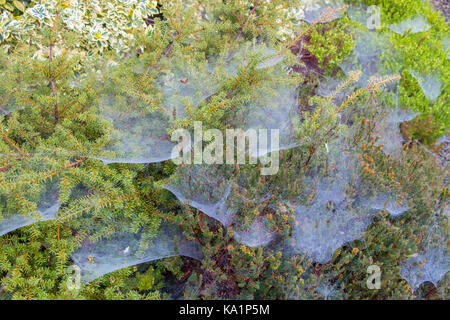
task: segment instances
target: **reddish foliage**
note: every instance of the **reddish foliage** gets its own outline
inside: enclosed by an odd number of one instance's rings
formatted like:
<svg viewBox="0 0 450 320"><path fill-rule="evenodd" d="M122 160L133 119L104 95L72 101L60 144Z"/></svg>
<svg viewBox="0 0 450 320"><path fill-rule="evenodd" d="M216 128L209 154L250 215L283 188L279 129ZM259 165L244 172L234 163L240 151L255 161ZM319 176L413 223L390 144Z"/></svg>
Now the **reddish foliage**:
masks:
<svg viewBox="0 0 450 320"><path fill-rule="evenodd" d="M323 70L324 69L320 68L318 59L307 49L307 45L310 45L311 36L305 36L300 39L291 49L292 53L297 56L299 61L302 62L302 65L295 65L291 67L291 70L295 72L306 76L311 73L315 73L323 76Z"/></svg>

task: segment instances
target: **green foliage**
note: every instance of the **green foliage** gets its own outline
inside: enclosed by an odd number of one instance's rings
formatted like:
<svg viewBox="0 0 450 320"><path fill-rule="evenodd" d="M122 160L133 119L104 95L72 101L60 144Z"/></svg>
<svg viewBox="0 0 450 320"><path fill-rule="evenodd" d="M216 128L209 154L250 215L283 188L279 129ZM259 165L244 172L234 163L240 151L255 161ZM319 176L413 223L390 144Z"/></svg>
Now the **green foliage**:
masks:
<svg viewBox="0 0 450 320"><path fill-rule="evenodd" d="M321 66L325 69L328 74L331 74L341 61L350 54L354 47L351 30L352 22L347 16L343 18L326 24L321 24L316 27L311 34L310 44L307 49L317 58Z"/></svg>
<svg viewBox="0 0 450 320"><path fill-rule="evenodd" d="M449 26L441 14L433 10L429 2L421 1L397 0L392 1L378 0L364 0L365 4L378 6L381 10L381 18L382 28L386 28L388 25L400 22L419 14L425 17L431 28L425 32L415 33L408 33L404 35L392 34L390 41L401 57L399 61L393 61L387 66L392 70L401 70L402 80L400 88L400 104L422 114L416 127L411 129L411 136L427 143L432 143L439 137L447 133L450 124L448 115L450 76L449 78L450 62L443 41L450 36ZM416 81L410 74L410 70L417 70L422 73L437 76L442 83L442 93L436 102L432 102L427 99ZM428 131L422 125L427 122L430 115L432 119L432 132ZM349 3L358 3L358 1L349 1Z"/></svg>
<svg viewBox="0 0 450 320"><path fill-rule="evenodd" d="M121 52L128 51L137 33L149 34L154 30L149 19L158 14L157 1L149 0L113 0L109 1L87 0L61 0L55 1L51 0L31 1L26 10L20 1L12 1L16 7L24 10L15 9L15 14L18 10L22 16L15 17L8 11L3 11L0 28L0 43L6 43L14 45L18 40L24 39L28 42L40 46L39 42L35 38L41 25L51 25L53 20L58 19L66 29L77 33L79 42L75 44L84 54L91 55L95 52L111 49ZM9 2L4 5L12 6Z"/></svg>
<svg viewBox="0 0 450 320"><path fill-rule="evenodd" d="M415 296L399 274L400 263L419 250L421 229L435 218L436 203L443 207L448 200L448 190L443 187L443 171L419 145L407 144L401 158L387 157L377 145L375 113L386 97L374 88L353 96L338 115L340 104L317 96L309 88L319 81L318 75L304 76L292 73L281 80L304 84L303 99L315 108L298 110L295 129L302 142L299 148L281 152L282 167L277 177L263 177L244 164L238 172L253 182L248 195L260 195L273 181L286 186L285 193L274 194L269 209L261 205L241 209L239 220L243 226L248 226L260 216L267 218L280 243L289 239L296 222L294 213L278 201L302 194L306 200L314 196L301 183L316 169L321 175L330 170L325 143L339 134L347 137L346 146L355 150L360 161L358 169L367 188L414 195L414 209L395 219L381 209L361 240L352 242L337 250L331 262L326 264L313 263L304 255L295 255L274 245L254 248L239 244L231 231L199 211L178 202L161 184L174 176L177 168L171 161L154 164L104 164L96 158L113 139L114 129L100 114L102 96L118 95L120 111L163 108L161 94L155 79L177 67L204 70L205 62L214 59L224 61L230 52L261 40L279 52L286 49L305 26L294 21L289 13L296 6L287 0L261 1L253 12L253 1L163 1L157 8L153 1L80 1L75 5L99 6L97 13L80 17L85 29L79 33L62 12L75 9L70 1L33 1L22 22L8 15L8 24L32 25L30 33L15 33L20 29L1 30L0 74L0 220L17 213L35 215L38 199L49 182L58 183L60 207L57 219L34 224L0 236L0 298L13 299L160 299L178 297L201 299L320 299L330 297L324 284L333 284L334 298L365 299L410 299ZM173 222L182 228L188 239L199 244L204 255L202 261L181 257L168 258L111 272L76 290L70 288L71 254L85 244L109 237L117 231L135 233L142 230L146 240L151 241L163 221ZM391 40L403 52L405 64L401 90L402 104L431 115L438 129L426 134L433 137L442 134L448 123L445 114L448 80L443 89L444 93L434 106L429 103L406 72L408 68L424 69L432 60L444 75L449 71L443 50L424 49L437 43L434 38L448 30L426 6L418 5L433 27L416 53L410 48L425 35L393 36ZM195 119L210 127L223 128L226 114L236 112L237 102L255 100L255 88L266 91L263 80L279 81L277 71L256 68L259 57L252 57L248 69L239 68L236 78L217 72L218 92L195 108L186 100L187 119L173 121L168 131L180 126L190 128ZM348 17L315 27L311 31L309 49L328 73L353 49ZM402 18L390 12L402 9L406 16L413 13L404 0L372 2L385 5L382 16L391 21ZM375 291L366 289L367 267L375 263L383 267L382 289ZM354 133L338 122L341 115L350 119L359 129ZM446 299L445 278L432 297ZM117 21L106 15L105 8L113 2ZM284 63L291 66L297 57L287 50ZM142 25L142 17L155 16L151 25ZM147 7L138 14L136 7L144 2ZM143 66L143 72L133 72L136 65ZM431 289L424 284L420 290L430 293ZM99 18L98 32L92 22Z"/></svg>
<svg viewBox="0 0 450 320"><path fill-rule="evenodd" d="M0 9L3 9L8 11L12 13L17 16L22 14L25 12L26 8L29 4L30 1L26 0L25 1L15 0L0 0Z"/></svg>

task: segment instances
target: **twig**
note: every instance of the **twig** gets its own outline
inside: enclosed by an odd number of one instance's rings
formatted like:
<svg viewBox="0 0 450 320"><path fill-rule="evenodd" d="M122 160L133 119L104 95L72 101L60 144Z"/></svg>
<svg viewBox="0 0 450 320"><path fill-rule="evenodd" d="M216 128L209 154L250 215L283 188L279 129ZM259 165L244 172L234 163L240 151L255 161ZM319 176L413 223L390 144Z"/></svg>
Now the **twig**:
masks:
<svg viewBox="0 0 450 320"><path fill-rule="evenodd" d="M49 67L50 77L50 81L52 92L53 97L57 98L57 94L53 78L51 74L51 68L53 53L53 44L50 44L49 53ZM54 111L55 124L59 123L58 122L59 117L58 110L58 104L59 103L55 102Z"/></svg>
<svg viewBox="0 0 450 320"><path fill-rule="evenodd" d="M184 30L190 21L195 11L199 8L200 4L199 2L189 15L185 20L182 26L181 25L181 30L177 30L176 33L176 35L173 40L169 46L165 51L163 54L163 56L168 56L172 50L175 44L175 43L182 34L183 32L183 28ZM152 66L150 65L147 69L147 70L145 74L146 76L150 70L151 70Z"/></svg>
<svg viewBox="0 0 450 320"><path fill-rule="evenodd" d="M191 19L193 15L195 10L197 10L200 5L200 3L198 3L195 8L191 13L186 19L181 28L181 31L177 31L176 35L170 44L168 48L164 51L163 56L166 57L169 55L173 48L175 44L175 43L182 34L182 31L187 25ZM148 66L144 75L143 78L147 77L150 71L156 69L158 65L158 61L155 65L150 65ZM133 105L136 106L137 101L138 97L135 97L134 102L133 100ZM139 86L138 91L140 91L142 87L142 81Z"/></svg>
<svg viewBox="0 0 450 320"><path fill-rule="evenodd" d="M250 20L250 19L254 13L259 4L259 0L256 0L256 1L253 8L250 13L245 23L242 27L239 33L235 39L235 43L236 42L242 37L244 29L247 27Z"/></svg>
<svg viewBox="0 0 450 320"><path fill-rule="evenodd" d="M337 108L336 113L340 111L355 100L357 98L361 95L366 92L373 92L378 91L380 87L384 86L388 83L401 79L401 76L397 74L397 75L390 76L386 78L374 78L372 79L367 87L359 90L348 96L346 100Z"/></svg>
<svg viewBox="0 0 450 320"><path fill-rule="evenodd" d="M244 31L248 25L249 22L251 17L252 17L257 8L259 4L259 0L256 0L253 7L248 16L247 19L244 24L241 28L239 33L236 37L229 51L227 58L227 60L229 60L232 54L233 45L242 37Z"/></svg>
<svg viewBox="0 0 450 320"><path fill-rule="evenodd" d="M163 56L168 56L173 48L176 40L176 37L171 43L170 45L163 54ZM177 38L179 35L179 33L177 33Z"/></svg>
<svg viewBox="0 0 450 320"><path fill-rule="evenodd" d="M50 173L45 176L44 179L45 180L54 176L58 174L64 170L64 169L68 169L78 165L79 164L84 162L88 159L86 158L84 159L80 159L63 167L63 168Z"/></svg>
<svg viewBox="0 0 450 320"><path fill-rule="evenodd" d="M16 150L24 157L28 156L28 154L21 149L10 139L6 136L2 136L3 140L11 146Z"/></svg>

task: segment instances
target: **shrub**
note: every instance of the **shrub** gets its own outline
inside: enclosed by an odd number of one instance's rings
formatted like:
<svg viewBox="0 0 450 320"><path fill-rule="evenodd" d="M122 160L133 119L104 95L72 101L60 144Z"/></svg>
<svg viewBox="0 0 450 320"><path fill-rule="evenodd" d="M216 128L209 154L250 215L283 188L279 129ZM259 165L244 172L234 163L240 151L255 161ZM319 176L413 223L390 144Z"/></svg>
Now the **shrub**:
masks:
<svg viewBox="0 0 450 320"><path fill-rule="evenodd" d="M436 290L424 283L418 288L405 280L405 263L446 244L447 218L443 213L449 200L443 170L422 145L401 139L399 123L411 119L407 110L396 108L398 86L402 104L411 102L411 109L431 117L440 131L426 132L426 136L439 136L445 127L443 95L432 109L420 94L406 97L408 76L393 75L373 78L360 87L361 73L352 70L328 96L318 95L314 87L323 81L323 76L336 77L336 68L354 48L349 26L356 26L348 17L325 23L321 19L308 25L292 17L297 10L291 1L161 1L110 1L32 2L22 18L8 17L0 55L0 218L0 231L11 221L12 227L0 237L0 297L12 299L158 299L163 298L224 299L376 299L447 298L446 278L435 281ZM179 165L167 160L164 145L168 135L180 127L192 131L197 120L206 128L230 129L237 125L269 124L279 128L285 119L288 124L282 131L283 142L296 142L280 152L280 169L273 177L261 174L259 165ZM367 269L374 264L383 270L380 290L367 290ZM419 35L406 35L403 39L394 35L390 38L406 59L413 56L402 43ZM85 282L79 290L72 287L74 264L83 269ZM405 1L384 2L383 17L398 18L390 8L404 8ZM419 62L426 64L437 56L443 64L437 67L445 74L444 50L430 53ZM441 21L420 5L438 35ZM87 10L80 18L82 29L69 18L81 7ZM447 261L444 253L430 269L435 271ZM404 70L417 66L408 61ZM109 5L115 9L102 15Z"/></svg>

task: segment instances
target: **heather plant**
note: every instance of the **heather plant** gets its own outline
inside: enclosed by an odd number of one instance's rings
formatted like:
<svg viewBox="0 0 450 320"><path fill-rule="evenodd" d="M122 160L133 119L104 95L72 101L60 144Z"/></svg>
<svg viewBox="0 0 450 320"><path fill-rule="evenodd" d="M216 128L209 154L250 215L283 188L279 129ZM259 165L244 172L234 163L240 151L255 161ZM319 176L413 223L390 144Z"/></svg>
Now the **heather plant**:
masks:
<svg viewBox="0 0 450 320"><path fill-rule="evenodd" d="M416 35L390 35L399 54L401 67L386 64L373 71L358 67L362 52L354 38L368 31L347 16L348 7L338 1L311 8L311 3L296 4L291 1L173 1L158 2L140 1L109 1L96 4L112 8L107 17L86 8L97 2L33 1L27 11L44 7L49 16L39 17L28 35L5 40L0 55L0 243L0 297L8 299L374 299L448 299L447 215L448 195L444 170L423 145L401 133L400 125L415 129L417 118L432 116L439 128L428 135L441 136L445 123L445 83L433 109L418 95L421 102L413 103L405 94L407 71L411 67L398 38ZM248 129L278 129L282 148L267 148L264 154L252 154L244 147L245 159L279 152L279 169L272 175L261 174L261 161L229 164L187 163L172 161L190 150L183 149L174 154L172 135L178 128L193 133L198 122L207 130ZM367 271L375 266L381 270L380 287L371 290ZM90 12L78 15L84 25L70 25L65 12L84 8ZM217 142L211 137L191 144L208 150ZM381 20L402 1L386 2ZM90 28L94 20L107 33L99 37ZM132 17L125 30L118 32L118 21ZM437 31L441 21L427 21ZM448 61L439 60L443 74Z"/></svg>

